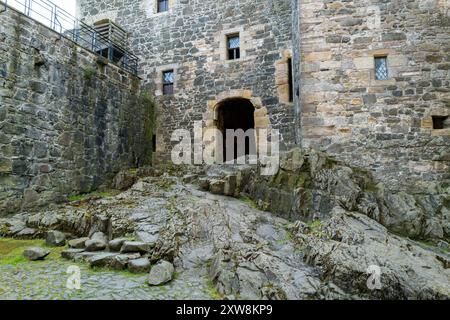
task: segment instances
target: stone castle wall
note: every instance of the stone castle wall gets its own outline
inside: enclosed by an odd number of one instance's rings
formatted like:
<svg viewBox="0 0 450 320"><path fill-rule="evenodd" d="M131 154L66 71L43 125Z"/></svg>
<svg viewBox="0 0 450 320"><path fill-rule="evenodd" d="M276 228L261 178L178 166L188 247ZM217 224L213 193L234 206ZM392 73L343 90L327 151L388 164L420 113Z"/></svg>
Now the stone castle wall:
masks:
<svg viewBox="0 0 450 320"><path fill-rule="evenodd" d="M140 74L145 84L149 84L158 101L157 113L157 153L154 159L169 160L173 144L170 140L172 131L180 128L193 130L193 121L204 120L204 127L214 127L215 109L222 100L237 97L251 100L256 109L255 124L257 128L273 127L280 130L284 146L294 145L294 120L293 105L285 98L288 90L287 77L287 58L292 54L291 0L263 1L248 0L234 1L222 0L212 1L190 0L171 0L169 12L156 13L156 0L126 0L121 2L104 0L78 0L80 17L90 24L109 17L130 33L130 42L133 52L140 57ZM227 61L225 44L227 35L239 32L241 40L241 59L234 61ZM162 83L162 72L169 69L175 70L175 94L171 96L163 96L161 91Z"/></svg>
<svg viewBox="0 0 450 320"><path fill-rule="evenodd" d="M266 1L170 1L170 12L156 13L156 0L126 0L119 5L112 1L79 0L79 13L89 24L104 18L112 19L129 31L132 48L141 58L140 70L144 80L150 84L159 101L157 141L158 159L167 160L171 149L170 135L174 128L191 128L194 120L204 119L204 126L214 127L216 105L222 100L236 96L251 99L256 109L255 119L258 127L270 126L281 130L284 147L289 147L300 141L304 147L318 148L357 167L369 168L392 189L399 190L421 181L426 185L449 179L449 159L450 129L448 120L444 129L433 129L433 116L445 117L450 115L450 40L450 4L448 0L392 1L373 0L337 1L320 0ZM244 58L237 62L228 62L224 57L224 36L239 31L243 44ZM293 65L302 71L293 70L301 101L295 95L293 104L287 100L287 58L294 58ZM161 72L173 68L176 74L175 96L161 96ZM374 57L388 56L389 78L382 81L374 79ZM301 21L297 32L295 24L296 17Z"/></svg>
<svg viewBox="0 0 450 320"><path fill-rule="evenodd" d="M64 199L67 195L89 192L105 182L108 176L123 168L148 163L151 158L151 101L140 95L140 83L138 79L106 61L101 61L92 53L75 45L74 43L12 9L0 13L0 215Z"/></svg>
<svg viewBox="0 0 450 320"><path fill-rule="evenodd" d="M432 182L442 182L450 178L450 126L448 120L444 129L434 130L432 116L450 116L450 0L391 1L373 0L336 1L320 0L300 0L301 33L299 46L302 54L301 67L301 105L302 137L304 146L319 148L353 165L373 170L377 177L385 181L388 188L399 189L406 185L417 188L422 182L428 187ZM389 80L375 81L374 60L375 56L388 56Z"/></svg>

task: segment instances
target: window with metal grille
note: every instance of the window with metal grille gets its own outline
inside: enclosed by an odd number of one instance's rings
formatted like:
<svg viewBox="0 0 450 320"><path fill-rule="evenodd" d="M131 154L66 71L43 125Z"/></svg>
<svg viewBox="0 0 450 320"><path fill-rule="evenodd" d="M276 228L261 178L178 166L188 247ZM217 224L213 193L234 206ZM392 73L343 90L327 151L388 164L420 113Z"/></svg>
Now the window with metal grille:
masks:
<svg viewBox="0 0 450 320"><path fill-rule="evenodd" d="M173 70L163 71L163 94L166 95L170 95L174 93L174 72Z"/></svg>
<svg viewBox="0 0 450 320"><path fill-rule="evenodd" d="M240 39L239 35L231 35L227 37L227 41L228 57L229 60L235 60L240 58Z"/></svg>
<svg viewBox="0 0 450 320"><path fill-rule="evenodd" d="M157 0L158 2L157 12L159 13L161 12L165 12L169 10L169 0Z"/></svg>
<svg viewBox="0 0 450 320"><path fill-rule="evenodd" d="M387 80L389 76L388 69L388 63L387 56L383 56L385 57L375 57L375 79L378 80Z"/></svg>

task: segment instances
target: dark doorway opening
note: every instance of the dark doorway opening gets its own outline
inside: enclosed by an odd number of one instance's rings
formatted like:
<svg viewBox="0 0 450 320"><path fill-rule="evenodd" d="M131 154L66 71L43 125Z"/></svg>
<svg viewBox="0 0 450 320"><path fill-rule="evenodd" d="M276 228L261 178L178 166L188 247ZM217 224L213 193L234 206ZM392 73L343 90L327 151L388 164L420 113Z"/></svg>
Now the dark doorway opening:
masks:
<svg viewBox="0 0 450 320"><path fill-rule="evenodd" d="M223 158L224 162L230 161L246 155L252 155L256 154L256 144L254 132L249 132L248 129L254 129L255 127L254 115L255 109L253 105L249 100L237 98L224 101L218 107L218 116L217 127L222 132L223 138ZM227 130L234 130L235 132L241 128L245 134L246 132L245 141L238 141L237 136L227 136ZM239 149L239 144L243 145L245 142L245 148ZM234 146L235 147L227 148L227 144ZM227 140L230 138L234 140L232 143Z"/></svg>
<svg viewBox="0 0 450 320"><path fill-rule="evenodd" d="M448 116L432 116L433 124L433 129L438 129L438 130L442 129L446 129L450 124L450 120Z"/></svg>

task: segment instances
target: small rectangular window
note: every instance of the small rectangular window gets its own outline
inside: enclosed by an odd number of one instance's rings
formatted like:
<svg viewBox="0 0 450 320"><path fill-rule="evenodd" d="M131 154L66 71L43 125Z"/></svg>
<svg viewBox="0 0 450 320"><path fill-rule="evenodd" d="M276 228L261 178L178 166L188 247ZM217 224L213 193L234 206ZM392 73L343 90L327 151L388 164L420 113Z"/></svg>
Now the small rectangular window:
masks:
<svg viewBox="0 0 450 320"><path fill-rule="evenodd" d="M294 98L293 72L293 68L292 59L290 58L289 57L287 61L288 65L288 72L289 90L289 102L293 102Z"/></svg>
<svg viewBox="0 0 450 320"><path fill-rule="evenodd" d="M157 6L157 11L158 13L163 12L165 12L169 10L169 0L157 0L158 2Z"/></svg>
<svg viewBox="0 0 450 320"><path fill-rule="evenodd" d="M387 56L383 56L385 57L375 57L375 79L378 80L387 80L389 76L388 71L388 63Z"/></svg>
<svg viewBox="0 0 450 320"><path fill-rule="evenodd" d="M227 37L227 42L228 58L229 60L233 60L240 59L240 39L239 35L231 35Z"/></svg>
<svg viewBox="0 0 450 320"><path fill-rule="evenodd" d="M163 94L166 95L170 95L174 93L174 72L173 70L163 71Z"/></svg>
<svg viewBox="0 0 450 320"><path fill-rule="evenodd" d="M155 152L156 152L157 140L156 135L153 135L152 140L152 151Z"/></svg>

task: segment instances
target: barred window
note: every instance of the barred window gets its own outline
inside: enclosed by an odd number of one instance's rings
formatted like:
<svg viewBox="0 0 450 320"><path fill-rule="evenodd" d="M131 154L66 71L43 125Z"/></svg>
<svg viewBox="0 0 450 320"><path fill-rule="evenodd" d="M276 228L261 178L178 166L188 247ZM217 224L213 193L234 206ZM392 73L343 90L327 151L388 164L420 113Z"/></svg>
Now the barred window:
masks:
<svg viewBox="0 0 450 320"><path fill-rule="evenodd" d="M163 71L163 94L166 95L170 95L174 93L174 72L173 70Z"/></svg>
<svg viewBox="0 0 450 320"><path fill-rule="evenodd" d="M227 41L228 57L229 60L235 60L240 58L240 39L239 35L231 35L227 37Z"/></svg>
<svg viewBox="0 0 450 320"><path fill-rule="evenodd" d="M158 2L157 7L157 11L158 13L163 12L165 12L169 10L169 0L157 0Z"/></svg>
<svg viewBox="0 0 450 320"><path fill-rule="evenodd" d="M388 67L387 56L383 56L385 57L375 57L375 79L378 80L387 80L389 75L388 72Z"/></svg>

